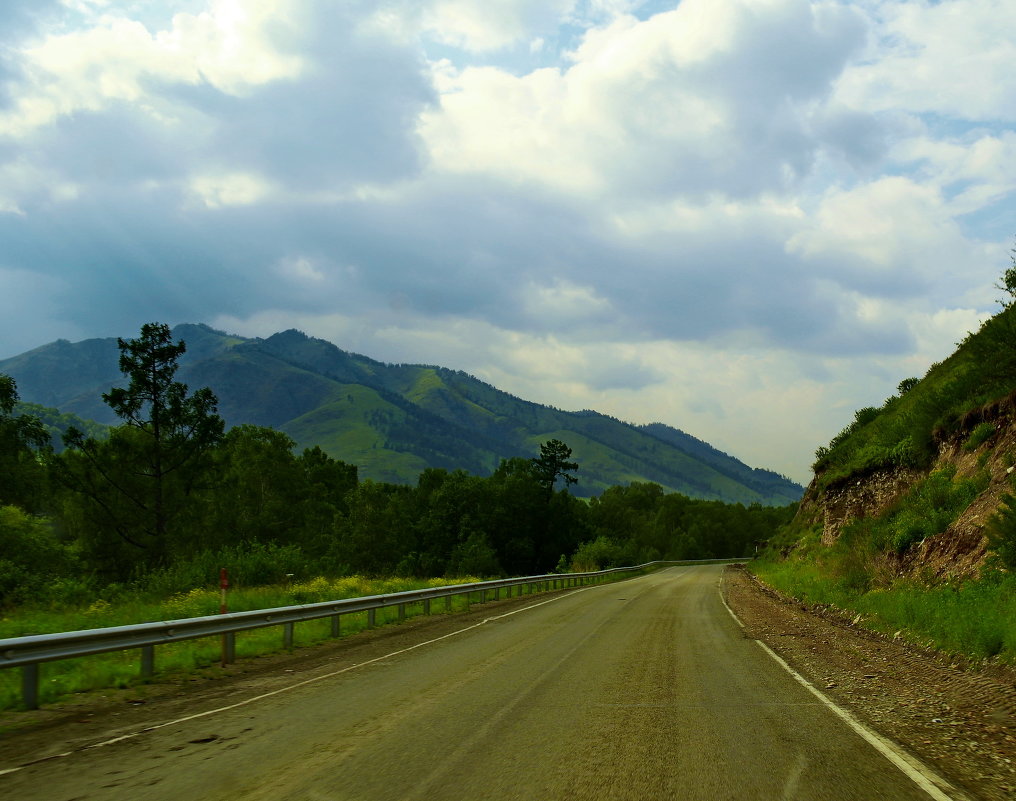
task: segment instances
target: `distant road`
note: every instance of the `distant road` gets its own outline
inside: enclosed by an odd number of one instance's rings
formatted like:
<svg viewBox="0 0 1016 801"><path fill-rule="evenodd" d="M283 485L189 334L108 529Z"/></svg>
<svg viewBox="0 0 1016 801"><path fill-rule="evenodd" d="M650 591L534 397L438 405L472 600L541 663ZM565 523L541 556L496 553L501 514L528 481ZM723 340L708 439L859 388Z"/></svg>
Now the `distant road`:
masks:
<svg viewBox="0 0 1016 801"><path fill-rule="evenodd" d="M457 635L467 624L453 617L418 631L418 642L444 637L424 646L385 655L359 667L338 660L315 674L342 672L301 687L0 776L0 797L25 801L69 801L73 799L359 801L426 799L433 801L608 799L801 799L924 799L930 797L854 732L749 639L725 609L717 589L722 566L672 568L626 582L533 598L531 606L490 607L487 621ZM312 677L294 672L291 684Z"/></svg>

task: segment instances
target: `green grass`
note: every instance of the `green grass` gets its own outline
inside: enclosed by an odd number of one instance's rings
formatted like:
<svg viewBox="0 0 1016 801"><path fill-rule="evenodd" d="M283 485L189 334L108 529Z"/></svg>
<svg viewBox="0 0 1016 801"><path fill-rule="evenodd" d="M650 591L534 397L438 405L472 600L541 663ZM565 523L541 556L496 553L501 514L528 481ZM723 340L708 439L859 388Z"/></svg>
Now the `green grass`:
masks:
<svg viewBox="0 0 1016 801"><path fill-rule="evenodd" d="M152 621L164 621L219 613L220 596L218 589L198 588L160 600L137 594L112 603L100 600L83 607L15 610L0 620L0 638L107 627ZM285 586L252 587L229 592L229 611L234 612L398 592L407 590L479 581L472 577L449 579L367 579L355 576L336 579L318 578ZM41 664L39 701L49 704L70 694L105 688L125 688L143 684L139 674L139 651L129 650ZM216 665L221 657L219 637L212 637L165 644L156 648L156 672L162 677L188 674ZM274 626L237 633L236 648L237 659L283 651L283 627ZM331 638L330 619L301 622L294 629L294 647L306 647ZM0 670L0 709L18 708L21 703L19 669ZM367 624L366 612L341 616L342 636L363 630ZM398 620L397 608L377 610L377 626ZM463 595L452 598L452 611L460 611L468 605ZM423 614L423 603L408 606L407 616ZM432 613L444 612L444 601L432 602Z"/></svg>
<svg viewBox="0 0 1016 801"><path fill-rule="evenodd" d="M992 436L994 431L985 418L1013 401L1012 394L1016 384L1016 309L1015 305L986 321L978 331L969 335L947 359L931 366L926 375L912 387L901 387L902 394L889 397L880 408L870 407L858 410L853 421L825 447L817 449L815 467L818 489L822 490L851 476L878 468L912 467L923 468L930 466L937 454L937 442L949 435L966 435L966 447L972 451Z"/></svg>
<svg viewBox="0 0 1016 801"><path fill-rule="evenodd" d="M964 450L968 452L972 452L989 439L996 433L996 428L994 424L989 422L983 422L975 427L964 444Z"/></svg>
<svg viewBox="0 0 1016 801"><path fill-rule="evenodd" d="M889 635L901 630L908 640L945 651L977 659L995 658L1008 663L1016 663L1016 576L992 571L979 580L928 587L912 580L900 580L885 588L858 590L842 572L837 573L836 566L802 559L778 561L761 560L751 564L751 568L763 581L784 593L807 603L829 605L861 615L865 625Z"/></svg>
<svg viewBox="0 0 1016 801"><path fill-rule="evenodd" d="M778 533L765 557L752 563L752 571L773 587L806 603L829 605L861 615L868 626L891 635L900 630L912 641L973 658L996 657L1005 662L1016 662L1016 575L988 568L981 579L954 583L935 583L899 577L900 558L919 541L944 532L988 485L988 474L981 472L969 477L960 477L952 466L935 471L913 484L894 504L879 515L857 519L844 526L835 545L822 546L818 525L807 528L795 523Z"/></svg>

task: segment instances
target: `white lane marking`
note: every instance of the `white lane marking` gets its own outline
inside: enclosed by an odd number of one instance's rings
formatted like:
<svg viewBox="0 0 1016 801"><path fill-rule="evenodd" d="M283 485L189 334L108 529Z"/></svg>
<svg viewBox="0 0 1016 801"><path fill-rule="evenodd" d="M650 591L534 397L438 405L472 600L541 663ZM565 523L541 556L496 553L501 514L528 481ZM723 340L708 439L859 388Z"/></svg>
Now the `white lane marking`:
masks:
<svg viewBox="0 0 1016 801"><path fill-rule="evenodd" d="M942 777L936 774L933 770L902 750L897 744L870 729L820 691L763 642L755 639L755 643L784 669L799 683L900 770L928 795L936 801L954 801L967 798ZM730 615L741 628L745 630L745 625L732 610L722 595L722 575L718 586L720 599Z"/></svg>
<svg viewBox="0 0 1016 801"><path fill-rule="evenodd" d="M307 685L343 674L370 665L374 664L473 630L490 623L561 600L579 593L605 585L590 585L546 600L499 615L489 617L477 623L444 635L359 663L305 680L225 706L154 725L104 741L34 760L12 768L0 769L0 776L16 772L39 763L71 756L72 754L103 747L134 738L149 732L238 708Z"/></svg>

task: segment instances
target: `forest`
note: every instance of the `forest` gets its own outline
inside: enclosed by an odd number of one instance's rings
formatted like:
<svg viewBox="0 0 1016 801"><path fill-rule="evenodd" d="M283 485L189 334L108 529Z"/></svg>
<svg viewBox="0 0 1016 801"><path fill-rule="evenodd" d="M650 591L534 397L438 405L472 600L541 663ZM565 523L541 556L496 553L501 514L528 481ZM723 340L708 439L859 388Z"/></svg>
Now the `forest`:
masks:
<svg viewBox="0 0 1016 801"><path fill-rule="evenodd" d="M0 373L0 605L83 603L127 587L170 593L214 583L220 567L228 567L236 582L250 586L313 576L498 576L595 569L658 560L745 556L792 518L795 507L750 506L692 499L649 482L611 487L591 499L578 499L568 490L582 475L568 445L554 438L542 444L538 456L506 459L488 476L438 468L425 469L412 486L359 479L357 467L332 458L317 446L297 452L292 438L270 427L244 424L226 430L211 389L191 390L174 377L186 342L174 340L167 325L149 322L135 339L119 340L120 368L126 384L101 395L121 423L108 429L68 427L57 444L40 418L19 408L16 381Z"/></svg>

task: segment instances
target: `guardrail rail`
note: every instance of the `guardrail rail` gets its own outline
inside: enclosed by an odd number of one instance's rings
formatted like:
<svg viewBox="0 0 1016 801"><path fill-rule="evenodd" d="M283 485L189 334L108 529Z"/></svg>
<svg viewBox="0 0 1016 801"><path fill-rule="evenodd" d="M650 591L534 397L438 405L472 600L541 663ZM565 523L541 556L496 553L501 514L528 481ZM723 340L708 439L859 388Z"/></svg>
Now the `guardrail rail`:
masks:
<svg viewBox="0 0 1016 801"><path fill-rule="evenodd" d="M236 632L272 626L283 626L283 647L292 649L295 623L331 617L331 636L340 637L342 615L367 612L367 628L375 627L377 609L397 607L399 620L405 619L408 604L422 603L424 615L431 614L431 601L445 598L445 612L450 611L453 596L479 593L481 602L500 599L502 590L509 597L597 583L610 576L667 566L742 562L746 559L656 561L636 566L580 573L552 574L485 581L323 602L165 621L0 639L0 668L22 668L22 702L26 709L38 709L39 667L40 663L121 650L140 649L140 675L147 679L155 674L155 645L217 635L223 637L223 662L234 662Z"/></svg>

